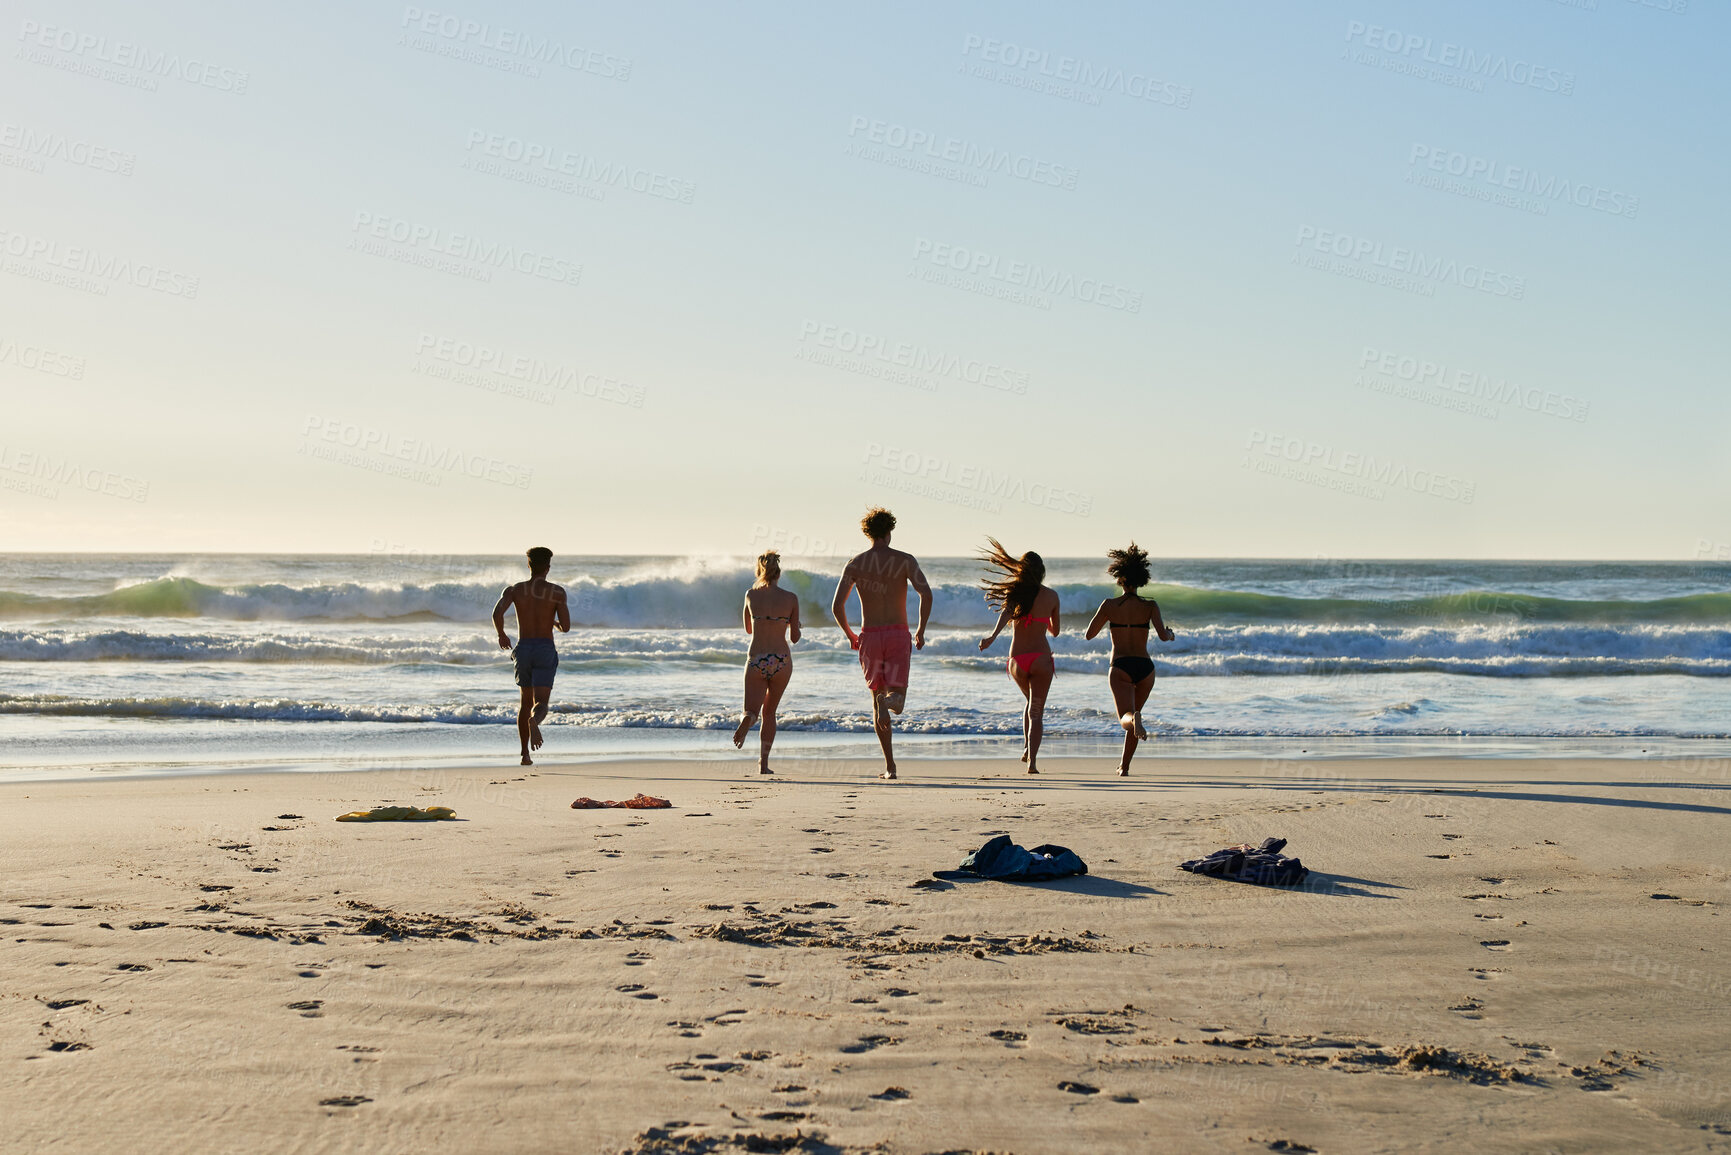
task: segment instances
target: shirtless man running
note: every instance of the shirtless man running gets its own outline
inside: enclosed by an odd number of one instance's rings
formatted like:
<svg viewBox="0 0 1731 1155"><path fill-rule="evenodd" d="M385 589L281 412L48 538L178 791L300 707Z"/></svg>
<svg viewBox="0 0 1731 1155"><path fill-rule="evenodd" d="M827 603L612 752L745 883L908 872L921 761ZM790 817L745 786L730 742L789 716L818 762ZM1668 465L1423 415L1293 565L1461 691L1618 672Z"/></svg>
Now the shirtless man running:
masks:
<svg viewBox="0 0 1731 1155"><path fill-rule="evenodd" d="M913 649L922 649L933 600L931 589L914 556L890 547L890 538L897 519L886 509L873 508L861 520L861 529L872 542L871 548L849 560L832 601L832 615L857 651L872 696L872 720L885 758L884 780L897 779L892 749L891 714L900 714L904 709ZM847 621L847 605L850 592L857 589L862 612L862 630L857 636ZM910 636L907 622L906 597L910 582L919 597L918 629Z"/></svg>
<svg viewBox="0 0 1731 1155"><path fill-rule="evenodd" d="M517 723L521 746L521 766L532 766L531 751L543 745L539 724L548 714L550 694L559 662L551 631L555 628L567 633L572 623L565 589L546 580L552 557L551 549L536 547L526 551L531 578L506 588L492 611L499 647L512 652L515 680L522 693ZM504 618L507 609L515 607L521 637L514 649L505 629Z"/></svg>

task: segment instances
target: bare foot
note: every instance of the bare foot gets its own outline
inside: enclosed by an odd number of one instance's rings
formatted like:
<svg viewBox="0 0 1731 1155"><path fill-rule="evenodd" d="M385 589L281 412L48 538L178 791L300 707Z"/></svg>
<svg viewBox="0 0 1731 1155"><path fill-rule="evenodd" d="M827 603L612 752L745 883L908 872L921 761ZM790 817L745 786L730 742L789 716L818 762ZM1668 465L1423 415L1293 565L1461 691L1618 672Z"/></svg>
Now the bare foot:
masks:
<svg viewBox="0 0 1731 1155"><path fill-rule="evenodd" d="M890 765L883 773L881 777L886 780L897 780L897 774L894 766Z"/></svg>
<svg viewBox="0 0 1731 1155"><path fill-rule="evenodd" d="M1124 777L1128 777L1130 772L1127 766L1121 768L1119 772L1119 776Z"/></svg>
<svg viewBox="0 0 1731 1155"><path fill-rule="evenodd" d="M1129 711L1119 717L1121 727L1127 732L1134 733L1136 725L1136 719L1134 714Z"/></svg>
<svg viewBox="0 0 1731 1155"><path fill-rule="evenodd" d="M538 725L532 722L530 726L530 746L531 750L537 750L541 748L543 744L543 739L542 734Z"/></svg>
<svg viewBox="0 0 1731 1155"><path fill-rule="evenodd" d="M1029 759L1029 751L1027 747L1024 747L1020 756L1020 761L1026 763Z"/></svg>
<svg viewBox="0 0 1731 1155"><path fill-rule="evenodd" d="M760 774L765 775L770 775L774 772L766 766L760 766Z"/></svg>
<svg viewBox="0 0 1731 1155"><path fill-rule="evenodd" d="M1134 735L1139 740L1147 740L1148 734L1145 725L1139 713L1134 716Z"/></svg>
<svg viewBox="0 0 1731 1155"><path fill-rule="evenodd" d="M1034 766L1030 766L1027 773L1032 774L1038 774L1039 772Z"/></svg>
<svg viewBox="0 0 1731 1155"><path fill-rule="evenodd" d="M885 702L891 713L900 714L905 707L906 689L889 692L884 697Z"/></svg>
<svg viewBox="0 0 1731 1155"><path fill-rule="evenodd" d="M525 766L529 766L533 765L529 752L522 752L520 765Z"/></svg>
<svg viewBox="0 0 1731 1155"><path fill-rule="evenodd" d="M732 740L736 748L742 748L744 740L752 725L757 720L754 715L746 714L737 728Z"/></svg>

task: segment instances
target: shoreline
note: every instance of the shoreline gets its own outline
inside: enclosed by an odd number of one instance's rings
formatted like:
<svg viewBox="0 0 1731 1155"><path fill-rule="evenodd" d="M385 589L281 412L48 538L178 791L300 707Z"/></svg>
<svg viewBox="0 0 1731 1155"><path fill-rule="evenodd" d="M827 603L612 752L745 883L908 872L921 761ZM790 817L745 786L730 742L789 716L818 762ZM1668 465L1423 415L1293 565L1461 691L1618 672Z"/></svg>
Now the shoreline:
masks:
<svg viewBox="0 0 1731 1155"><path fill-rule="evenodd" d="M111 748L93 745L62 752L62 745L45 740L38 745L53 757L0 763L0 784L206 777L228 774L385 773L428 764L446 769L518 769L513 735L499 734L493 751L480 750L470 727L444 735L461 743L416 741L417 734L367 733L299 749L237 743L206 754L194 734L165 731L159 744L118 759ZM1731 781L1731 740L1714 737L1547 737L1386 735L1375 737L1152 737L1137 753L1132 772L1166 763L1276 760L1296 762L1437 759L1520 762L1567 760L1636 762L1670 770L1678 776ZM698 761L756 767L755 730L742 751L732 748L723 729L613 732L578 731L578 750L565 742L573 732L557 727L548 734L554 748L540 753L536 768L588 766L618 762ZM896 740L897 762L1004 762L1017 769L1021 741L1011 735L899 734ZM882 762L872 735L781 731L771 761L773 765L811 760ZM1042 746L1042 760L1075 763L1118 758L1119 739L1049 738ZM61 721L43 718L39 726L49 737L60 734ZM253 724L218 722L218 729Z"/></svg>

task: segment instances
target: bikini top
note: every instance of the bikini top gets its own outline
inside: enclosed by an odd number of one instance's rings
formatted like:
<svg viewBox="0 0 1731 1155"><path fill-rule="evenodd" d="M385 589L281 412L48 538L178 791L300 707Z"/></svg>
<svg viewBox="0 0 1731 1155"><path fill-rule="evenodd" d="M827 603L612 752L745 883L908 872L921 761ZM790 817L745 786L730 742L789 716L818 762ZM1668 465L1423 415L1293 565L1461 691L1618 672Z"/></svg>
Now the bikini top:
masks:
<svg viewBox="0 0 1731 1155"><path fill-rule="evenodd" d="M1151 623L1119 623L1110 621L1106 624L1115 628L1124 628L1146 630L1151 629Z"/></svg>
<svg viewBox="0 0 1731 1155"><path fill-rule="evenodd" d="M782 616L754 615L755 619L761 621L776 621L787 622L791 620L791 615L787 616Z"/></svg>
<svg viewBox="0 0 1731 1155"><path fill-rule="evenodd" d="M1043 625L1050 625L1052 620L1048 617L1025 617L1019 620L1024 623L1037 623Z"/></svg>

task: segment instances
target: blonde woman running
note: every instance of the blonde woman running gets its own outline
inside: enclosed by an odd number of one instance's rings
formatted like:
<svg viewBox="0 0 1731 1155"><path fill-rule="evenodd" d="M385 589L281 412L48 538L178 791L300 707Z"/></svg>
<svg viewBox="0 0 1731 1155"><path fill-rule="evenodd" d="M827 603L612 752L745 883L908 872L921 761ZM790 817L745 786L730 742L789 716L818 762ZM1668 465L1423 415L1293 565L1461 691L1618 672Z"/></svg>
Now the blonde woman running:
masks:
<svg viewBox="0 0 1731 1155"><path fill-rule="evenodd" d="M751 637L744 677L744 715L732 739L736 748L742 748L746 735L761 716L759 774L771 774L768 761L775 734L775 712L791 674L791 645L800 642L799 596L778 586L781 571L779 553L771 551L763 553L756 561L756 581L745 597L742 624Z"/></svg>

